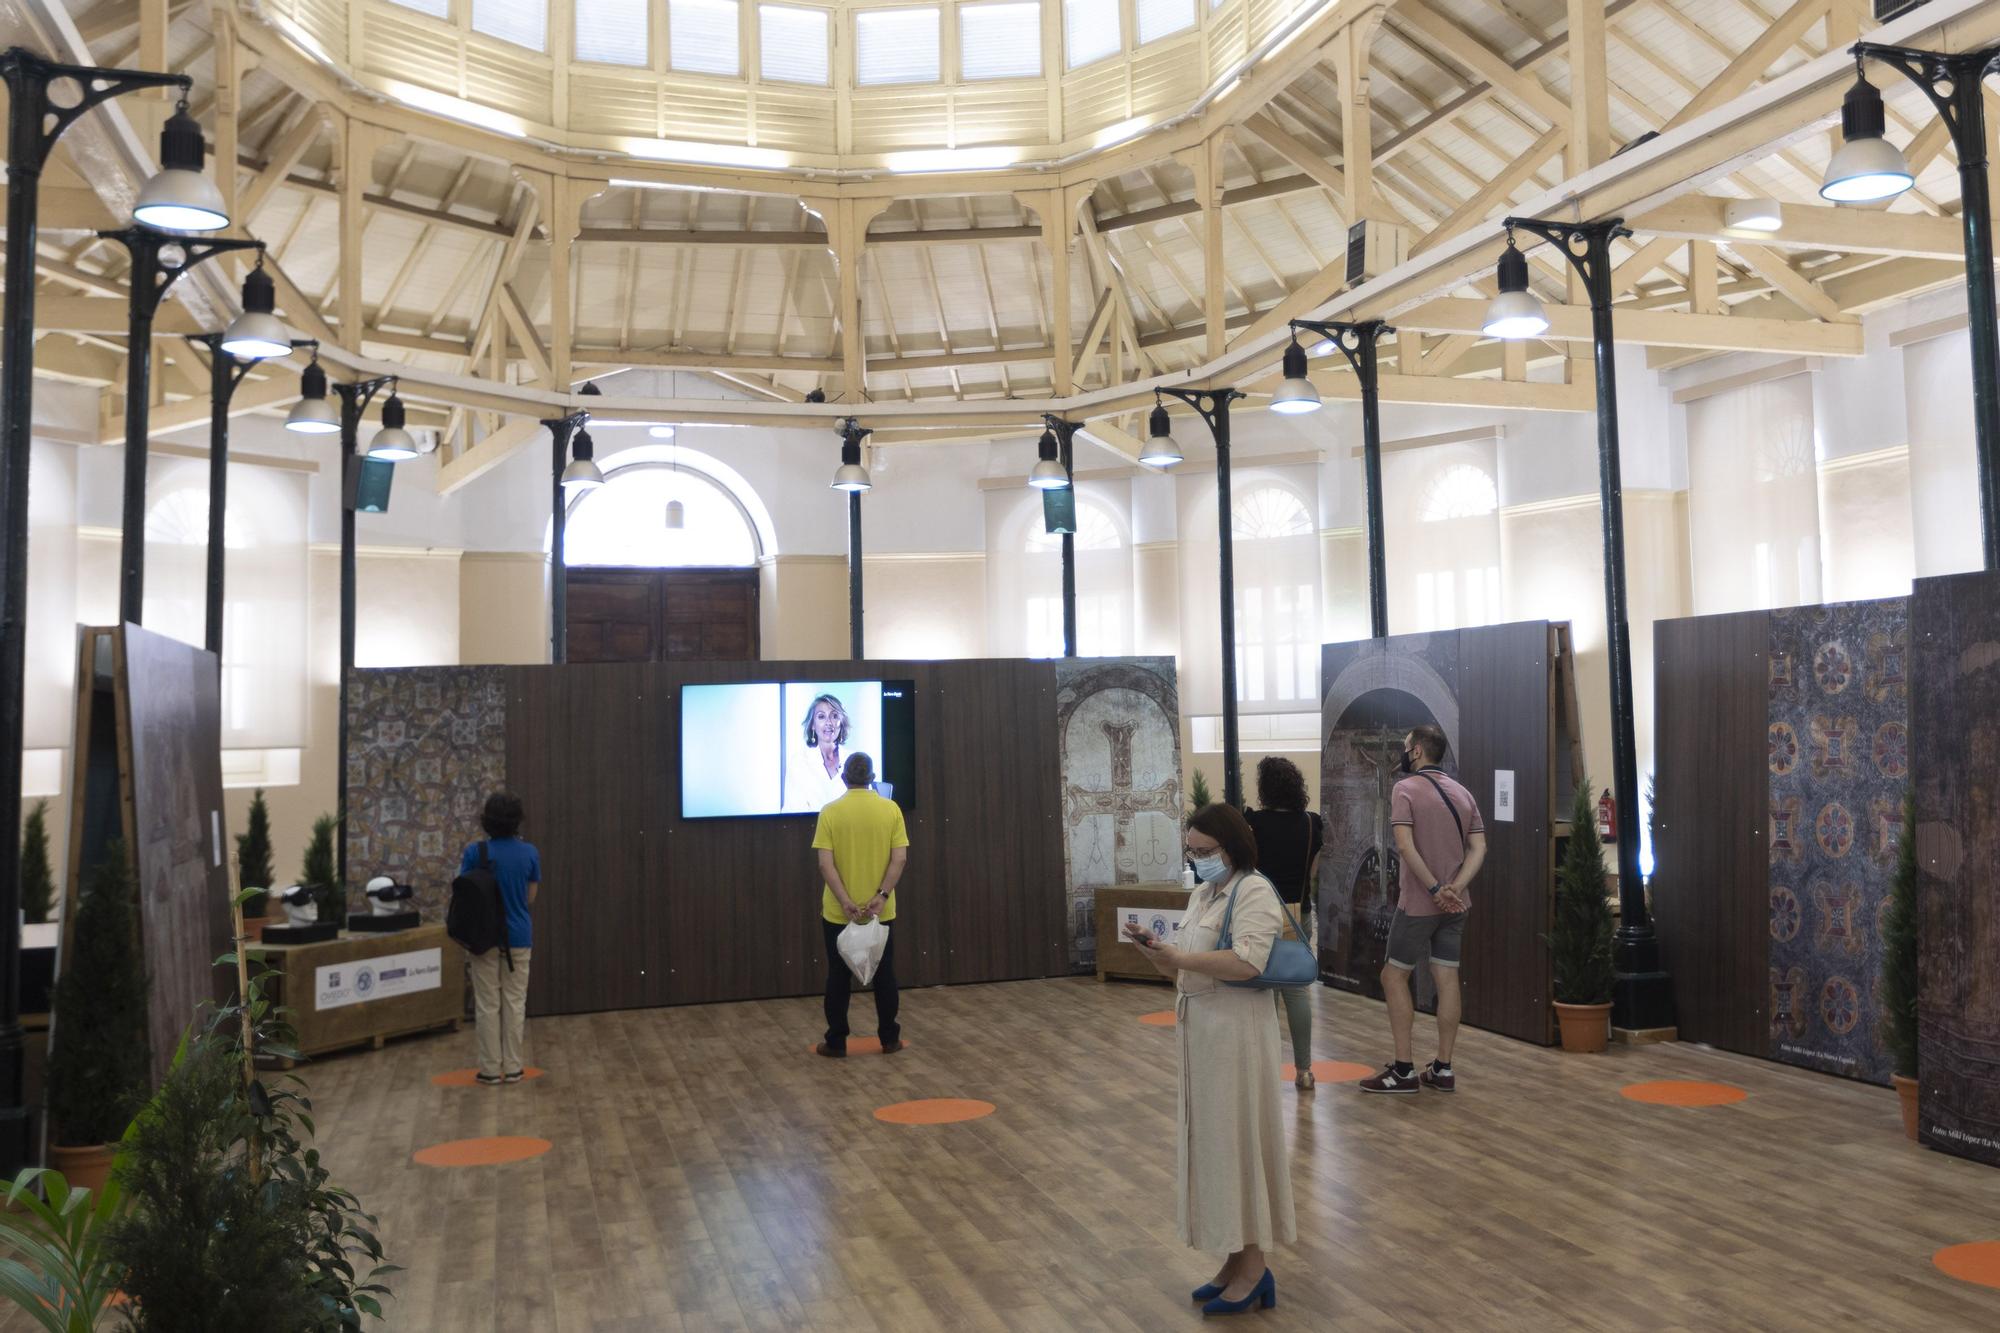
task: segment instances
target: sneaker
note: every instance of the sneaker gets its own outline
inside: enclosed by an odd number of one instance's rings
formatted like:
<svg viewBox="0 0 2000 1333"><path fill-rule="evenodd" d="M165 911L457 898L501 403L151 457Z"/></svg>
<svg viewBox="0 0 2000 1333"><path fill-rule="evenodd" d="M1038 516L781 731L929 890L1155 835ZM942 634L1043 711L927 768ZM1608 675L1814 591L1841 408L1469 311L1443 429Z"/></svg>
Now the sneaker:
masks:
<svg viewBox="0 0 2000 1333"><path fill-rule="evenodd" d="M1374 1093L1415 1094L1421 1089L1416 1073L1404 1075L1396 1073L1394 1065L1390 1064L1379 1074L1358 1084L1360 1091Z"/></svg>
<svg viewBox="0 0 2000 1333"><path fill-rule="evenodd" d="M524 1071L517 1070L503 1075L503 1081L510 1084L522 1082L524 1076Z"/></svg>
<svg viewBox="0 0 2000 1333"><path fill-rule="evenodd" d="M497 1086L504 1082L501 1075L490 1075L482 1072L476 1075L476 1083L485 1086Z"/></svg>
<svg viewBox="0 0 2000 1333"><path fill-rule="evenodd" d="M1455 1091L1455 1073L1449 1068L1440 1068L1438 1062L1434 1060L1418 1073L1418 1081L1423 1086L1441 1092L1449 1093Z"/></svg>

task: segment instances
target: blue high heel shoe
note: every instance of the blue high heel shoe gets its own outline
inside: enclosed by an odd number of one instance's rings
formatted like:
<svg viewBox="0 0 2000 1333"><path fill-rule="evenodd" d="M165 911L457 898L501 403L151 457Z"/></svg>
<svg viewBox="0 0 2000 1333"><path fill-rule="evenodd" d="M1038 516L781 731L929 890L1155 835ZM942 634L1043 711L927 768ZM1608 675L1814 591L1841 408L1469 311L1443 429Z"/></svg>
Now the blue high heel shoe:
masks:
<svg viewBox="0 0 2000 1333"><path fill-rule="evenodd" d="M1192 1300L1197 1303L1206 1302L1220 1295L1225 1288L1223 1284L1209 1283L1196 1288L1191 1294Z"/></svg>
<svg viewBox="0 0 2000 1333"><path fill-rule="evenodd" d="M1240 1301L1225 1301L1219 1295L1205 1303L1202 1308L1203 1315L1242 1313L1255 1304L1266 1310L1275 1308L1277 1302L1274 1273L1267 1267L1263 1275L1249 1294Z"/></svg>

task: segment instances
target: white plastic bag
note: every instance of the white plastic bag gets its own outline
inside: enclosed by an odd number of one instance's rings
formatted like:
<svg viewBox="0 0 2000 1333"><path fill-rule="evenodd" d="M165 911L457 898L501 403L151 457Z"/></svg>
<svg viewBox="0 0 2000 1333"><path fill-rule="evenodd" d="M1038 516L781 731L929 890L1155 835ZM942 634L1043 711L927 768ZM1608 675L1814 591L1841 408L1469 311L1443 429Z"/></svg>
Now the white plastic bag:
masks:
<svg viewBox="0 0 2000 1333"><path fill-rule="evenodd" d="M851 923L844 927L837 938L838 951L859 984L865 986L871 981L887 945L889 928L879 920L870 918L867 922Z"/></svg>

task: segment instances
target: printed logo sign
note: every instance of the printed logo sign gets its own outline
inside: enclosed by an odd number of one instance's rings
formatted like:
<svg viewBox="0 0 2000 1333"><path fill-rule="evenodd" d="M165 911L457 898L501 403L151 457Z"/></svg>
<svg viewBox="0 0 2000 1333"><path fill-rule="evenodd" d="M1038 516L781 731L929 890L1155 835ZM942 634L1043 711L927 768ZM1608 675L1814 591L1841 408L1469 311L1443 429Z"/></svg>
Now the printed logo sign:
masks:
<svg viewBox="0 0 2000 1333"><path fill-rule="evenodd" d="M432 948L350 963L316 968L314 992L314 1010L326 1010L440 987L442 983L441 948Z"/></svg>

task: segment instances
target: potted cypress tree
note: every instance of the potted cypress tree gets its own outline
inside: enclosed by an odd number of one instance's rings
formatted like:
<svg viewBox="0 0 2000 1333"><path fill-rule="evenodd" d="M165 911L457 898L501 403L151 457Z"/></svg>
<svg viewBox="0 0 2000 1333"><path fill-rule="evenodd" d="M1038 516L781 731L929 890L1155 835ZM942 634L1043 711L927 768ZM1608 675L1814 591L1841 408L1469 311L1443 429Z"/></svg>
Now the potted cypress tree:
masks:
<svg viewBox="0 0 2000 1333"><path fill-rule="evenodd" d="M243 913L246 918L260 918L266 915L268 908L266 893L273 886L274 874L269 818L264 789L256 789L248 811L246 831L237 837L238 886L242 889L255 889L256 893L244 901Z"/></svg>
<svg viewBox="0 0 2000 1333"><path fill-rule="evenodd" d="M46 818L48 802L44 799L35 802L24 824L20 866L20 896L24 921L28 923L44 923L49 920L55 901L55 887L50 865Z"/></svg>
<svg viewBox="0 0 2000 1333"><path fill-rule="evenodd" d="M324 813L315 820L310 841L304 855L300 883L312 890L318 909L318 920L322 923L344 924L346 906L344 886L336 883L336 862L333 840L338 824L334 815Z"/></svg>
<svg viewBox="0 0 2000 1333"><path fill-rule="evenodd" d="M1896 869L1891 884L1889 905L1883 924L1884 942L1881 991L1882 1007L1882 1034L1893 1060L1892 1082L1899 1096L1906 1137L1917 1141L1919 1128L1918 1069L1919 930L1915 808L1912 794L1906 793Z"/></svg>
<svg viewBox="0 0 2000 1333"><path fill-rule="evenodd" d="M1557 872L1553 930L1547 938L1553 957L1555 1007L1564 1051L1585 1053L1603 1051L1608 1044L1613 980L1613 920L1606 894L1606 881L1590 781L1578 779L1564 858Z"/></svg>
<svg viewBox="0 0 2000 1333"><path fill-rule="evenodd" d="M146 979L138 945L134 881L123 841L113 841L91 876L77 907L70 952L53 994L51 1043L46 1070L49 1123L54 1141L52 1163L72 1187L100 1189L109 1173L116 1144L149 1092Z"/></svg>

